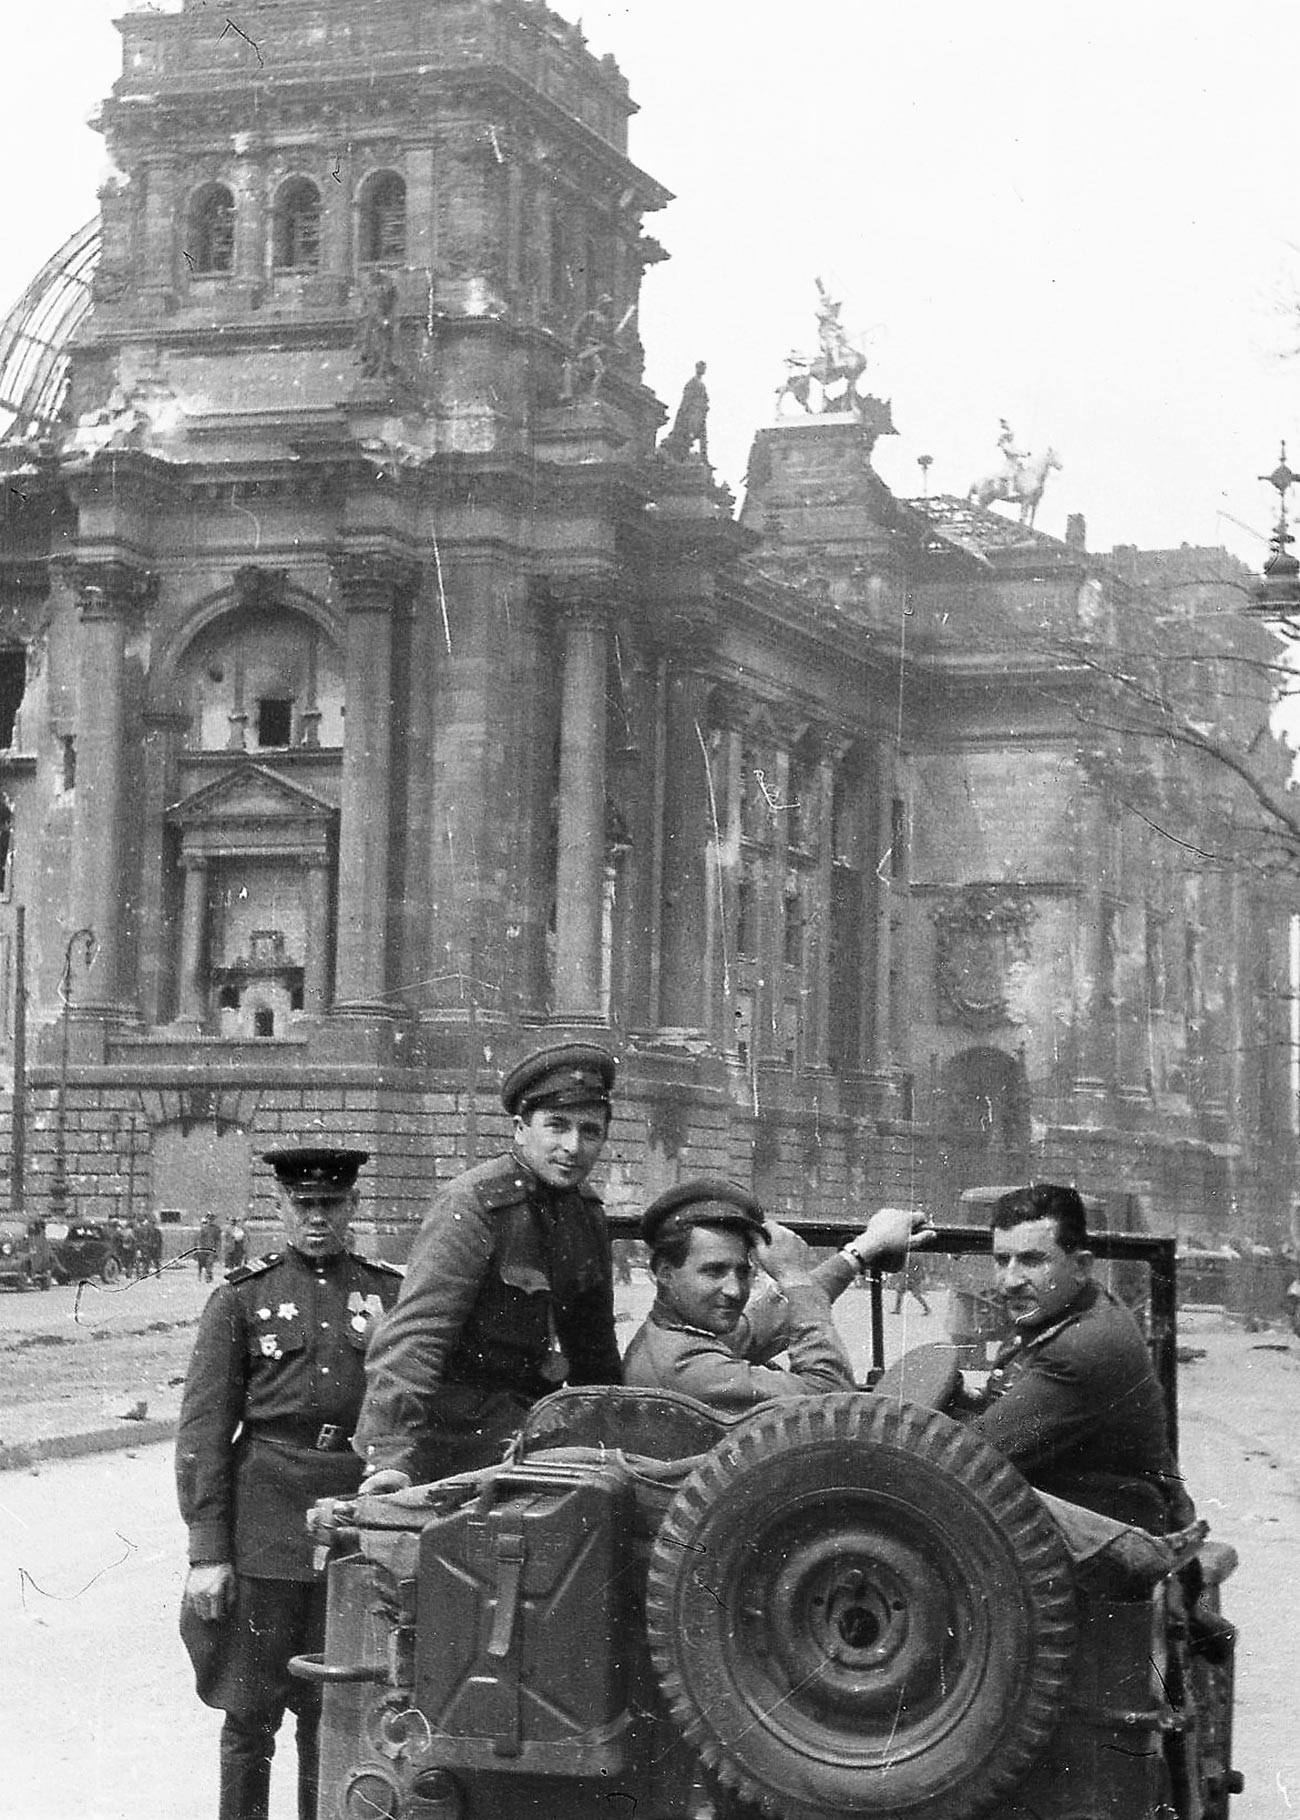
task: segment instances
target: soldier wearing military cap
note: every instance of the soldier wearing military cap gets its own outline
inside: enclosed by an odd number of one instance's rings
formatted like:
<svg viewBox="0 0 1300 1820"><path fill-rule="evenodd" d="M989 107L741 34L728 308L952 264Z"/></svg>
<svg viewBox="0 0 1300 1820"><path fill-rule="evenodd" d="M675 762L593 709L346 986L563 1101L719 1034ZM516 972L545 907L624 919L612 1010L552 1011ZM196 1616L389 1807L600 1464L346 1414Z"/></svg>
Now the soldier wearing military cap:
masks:
<svg viewBox="0 0 1300 1820"><path fill-rule="evenodd" d="M697 1179L678 1184L647 1207L640 1223L656 1285L656 1303L629 1345L623 1366L627 1385L683 1392L724 1413L743 1412L766 1400L854 1389L853 1368L832 1319L831 1302L875 1262L890 1268L925 1231L924 1215L883 1208L860 1235L834 1257L814 1267L808 1246L792 1230L765 1219L761 1205L747 1189L725 1180ZM750 1302L756 1266L767 1276L766 1287ZM789 1355L788 1369L772 1363L782 1352Z"/></svg>
<svg viewBox="0 0 1300 1820"><path fill-rule="evenodd" d="M366 1151L315 1147L271 1150L263 1158L273 1168L286 1243L283 1251L233 1269L203 1310L184 1390L176 1453L179 1502L188 1529L190 1565L182 1601L181 1628L203 1702L226 1712L221 1736L219 1820L265 1820L275 1736L287 1708L297 1715L299 1820L315 1820L319 1696L313 1684L289 1677L289 1658L324 1646L324 1588L314 1575L305 1513L318 1497L353 1493L362 1474L350 1441L364 1386L363 1358L374 1324L396 1298L402 1274L395 1266L365 1260L347 1248L347 1232L357 1204L356 1179Z"/></svg>
<svg viewBox="0 0 1300 1820"><path fill-rule="evenodd" d="M534 1402L562 1384L620 1383L621 1367L615 1334L610 1246L601 1203L586 1181L607 1139L616 1058L600 1045L570 1042L533 1051L505 1075L500 1097L515 1126L510 1151L461 1174L438 1191L412 1248L402 1291L367 1358L367 1391L354 1443L368 1463L364 1490L381 1492L494 1462Z"/></svg>

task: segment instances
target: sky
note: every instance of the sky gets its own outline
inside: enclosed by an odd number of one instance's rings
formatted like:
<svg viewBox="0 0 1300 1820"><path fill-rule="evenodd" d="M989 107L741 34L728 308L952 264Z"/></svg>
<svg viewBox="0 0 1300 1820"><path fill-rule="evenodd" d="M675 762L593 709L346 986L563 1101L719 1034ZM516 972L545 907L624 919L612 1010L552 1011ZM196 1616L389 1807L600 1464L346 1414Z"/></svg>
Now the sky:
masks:
<svg viewBox="0 0 1300 1820"><path fill-rule="evenodd" d="M917 458L930 455L928 491L960 493L997 466L998 420L1008 419L1022 448L1058 451L1038 527L1059 536L1071 511L1085 514L1090 548L1222 543L1259 567L1277 498L1258 478L1274 469L1283 436L1300 468L1300 11L1293 0L1062 0L977 7L964 0L803 0L796 7L769 0L562 0L557 11L581 21L594 53L614 53L642 110L631 122L631 156L678 198L646 224L673 257L647 274L640 319L649 381L671 411L697 359L708 361L710 451L720 476L739 490L754 430L770 423L787 353L815 349L816 277L825 280L868 356L867 389L891 400L898 435L877 445L876 468L899 495L918 496L927 485ZM113 20L129 0L44 0L23 10L22 37L9 39L0 146L8 179L0 209L0 294L7 305L66 236L92 215L106 165L101 141L84 124L120 70ZM210 0L238 24L240 0Z"/></svg>

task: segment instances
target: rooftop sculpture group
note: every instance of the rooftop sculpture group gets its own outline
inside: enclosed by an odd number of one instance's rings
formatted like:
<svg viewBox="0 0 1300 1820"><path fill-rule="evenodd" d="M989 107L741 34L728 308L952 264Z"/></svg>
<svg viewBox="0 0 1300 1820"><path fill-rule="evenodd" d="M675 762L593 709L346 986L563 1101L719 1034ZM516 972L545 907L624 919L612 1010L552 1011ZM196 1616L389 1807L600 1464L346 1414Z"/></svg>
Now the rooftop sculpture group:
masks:
<svg viewBox="0 0 1300 1820"><path fill-rule="evenodd" d="M998 472L977 480L970 487L968 498L983 508L996 499L1018 505L1021 525L1033 529L1037 508L1044 493L1048 472L1062 467L1061 457L1050 446L1037 456L1019 448L1007 420L1002 418L997 442L1004 464Z"/></svg>
<svg viewBox="0 0 1300 1820"><path fill-rule="evenodd" d="M841 320L842 303L832 297L820 277L816 281L819 299L817 310L819 352L815 357L795 351L786 357L787 375L777 393L777 411L789 397L810 415L831 412L857 412L860 402L858 383L867 366L866 354L851 342Z"/></svg>

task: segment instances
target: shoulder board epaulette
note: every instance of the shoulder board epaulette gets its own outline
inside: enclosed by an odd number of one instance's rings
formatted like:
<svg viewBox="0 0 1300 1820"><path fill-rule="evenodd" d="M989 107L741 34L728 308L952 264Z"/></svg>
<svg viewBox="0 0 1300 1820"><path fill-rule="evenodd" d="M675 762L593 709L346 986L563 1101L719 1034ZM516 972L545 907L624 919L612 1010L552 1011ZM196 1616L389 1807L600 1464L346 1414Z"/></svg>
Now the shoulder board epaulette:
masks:
<svg viewBox="0 0 1300 1820"><path fill-rule="evenodd" d="M475 1193L482 1207L490 1211L524 1203L528 1198L529 1186L527 1179L522 1172L513 1171L496 1179L490 1178L475 1184Z"/></svg>
<svg viewBox="0 0 1300 1820"><path fill-rule="evenodd" d="M242 1282L262 1274L281 1261L283 1254L275 1253L251 1260L227 1273L227 1282L234 1284Z"/></svg>
<svg viewBox="0 0 1300 1820"><path fill-rule="evenodd" d="M401 1278L405 1276L405 1266L399 1265L386 1260L370 1257L364 1257L354 1252L353 1257L359 1263L371 1269Z"/></svg>

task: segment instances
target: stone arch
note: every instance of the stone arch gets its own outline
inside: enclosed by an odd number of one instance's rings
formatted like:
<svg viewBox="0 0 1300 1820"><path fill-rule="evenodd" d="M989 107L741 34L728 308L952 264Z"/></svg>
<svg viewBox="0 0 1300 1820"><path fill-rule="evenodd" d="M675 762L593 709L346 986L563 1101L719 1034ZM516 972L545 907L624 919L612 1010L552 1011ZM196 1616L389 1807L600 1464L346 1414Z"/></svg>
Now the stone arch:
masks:
<svg viewBox="0 0 1300 1820"><path fill-rule="evenodd" d="M199 277L227 276L233 273L235 260L235 233L236 199L229 185L219 181L209 181L200 185L190 194L184 212L184 251L190 272Z"/></svg>
<svg viewBox="0 0 1300 1820"><path fill-rule="evenodd" d="M992 1045L974 1045L953 1056L940 1072L933 1122L946 1184L945 1201L952 1206L963 1189L977 1186L1013 1183L1028 1177L1031 1144L1030 1097L1023 1056Z"/></svg>
<svg viewBox="0 0 1300 1820"><path fill-rule="evenodd" d="M407 185L402 173L390 167L383 167L368 172L359 184L354 202L356 263L359 267L402 264L406 259L408 239L407 208Z"/></svg>
<svg viewBox="0 0 1300 1820"><path fill-rule="evenodd" d="M178 680L192 647L218 622L254 608L261 611L278 609L305 619L318 628L341 657L346 644L343 616L319 597L289 581L282 570L243 570L235 581L201 598L156 646L150 668L148 712L171 715L183 709ZM249 583L250 574L260 578L260 584Z"/></svg>
<svg viewBox="0 0 1300 1820"><path fill-rule="evenodd" d="M1028 1099L1022 1058L995 1046L982 1044L962 1051L945 1064L941 1077L945 1128L966 1134L973 1147L1025 1149L1029 1141Z"/></svg>
<svg viewBox="0 0 1300 1820"><path fill-rule="evenodd" d="M274 270L286 272L314 271L320 267L324 210L320 187L312 177L298 173L286 176L276 189L271 216L271 265Z"/></svg>

